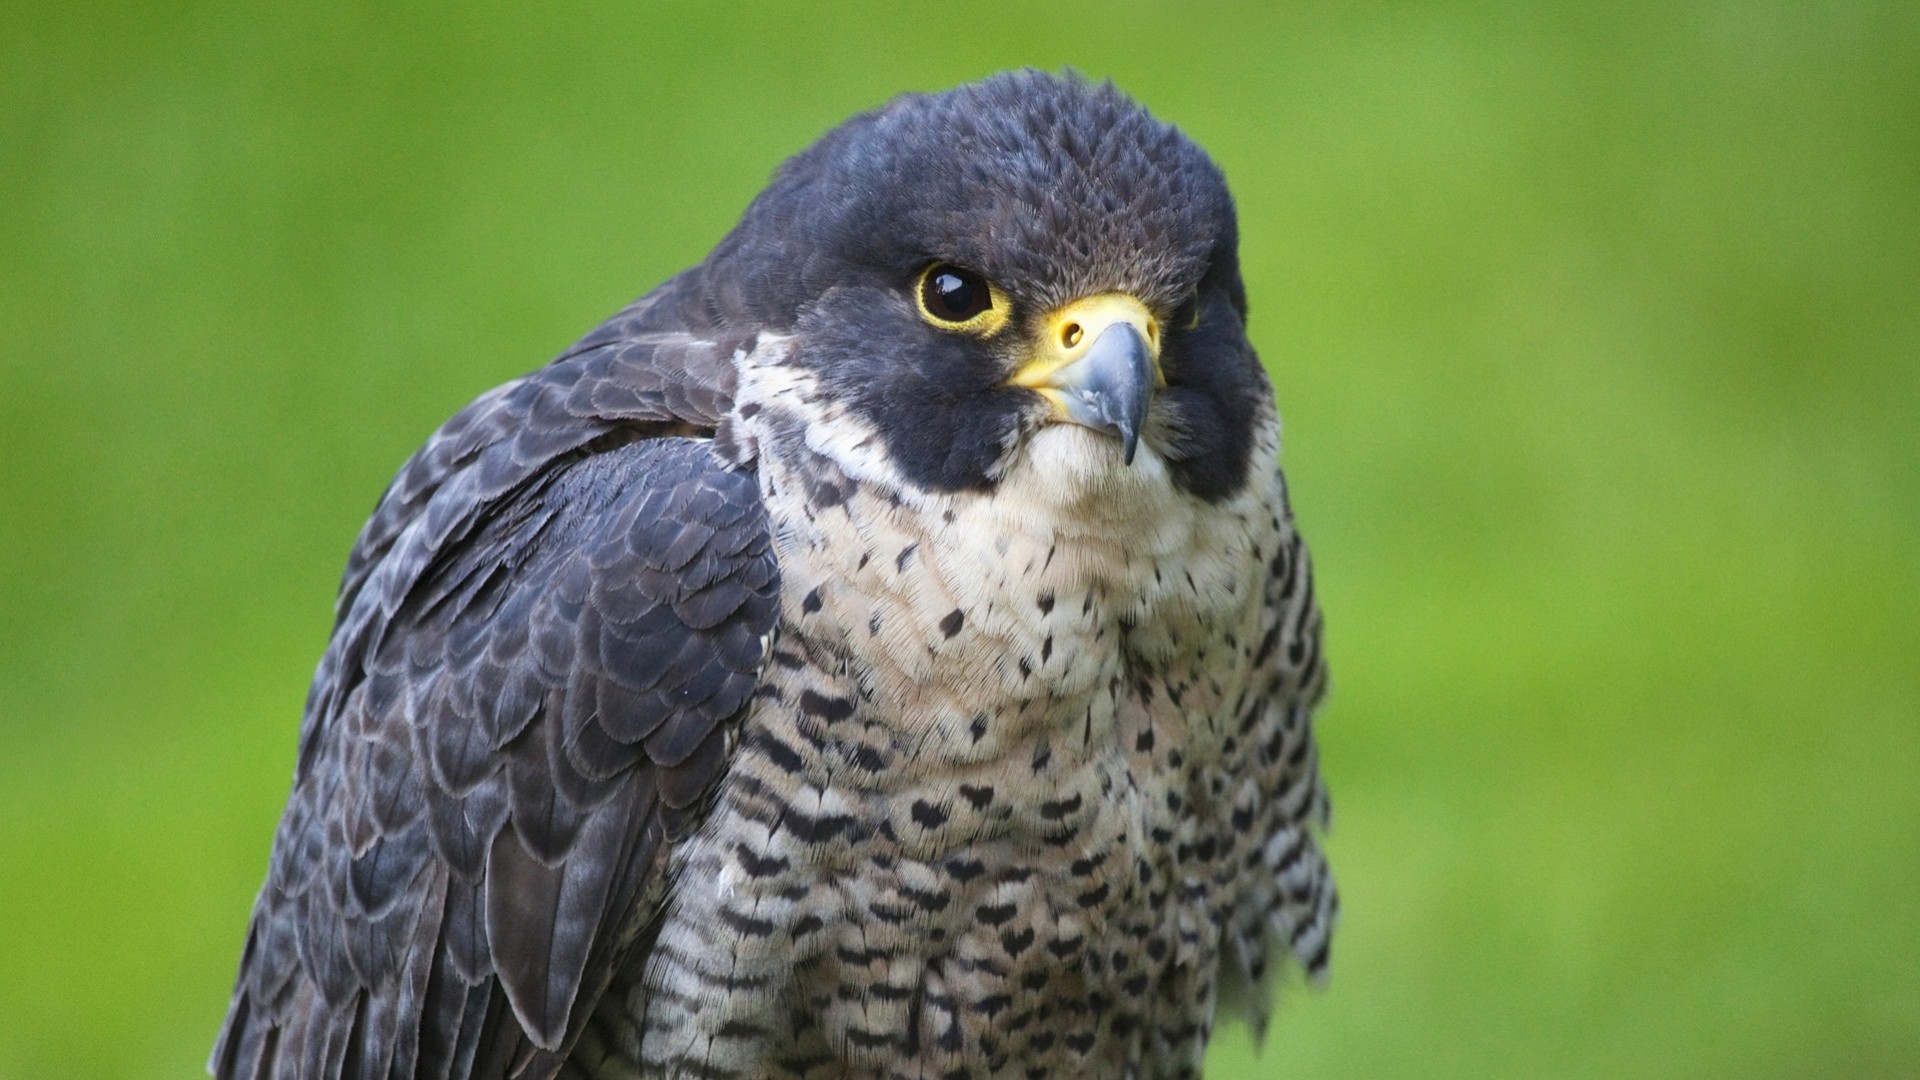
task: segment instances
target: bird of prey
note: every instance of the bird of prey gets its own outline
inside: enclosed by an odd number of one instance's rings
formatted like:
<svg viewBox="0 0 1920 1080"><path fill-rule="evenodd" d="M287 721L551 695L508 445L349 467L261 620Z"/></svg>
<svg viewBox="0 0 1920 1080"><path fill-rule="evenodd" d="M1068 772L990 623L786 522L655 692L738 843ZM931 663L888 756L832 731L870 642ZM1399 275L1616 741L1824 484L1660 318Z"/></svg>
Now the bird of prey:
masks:
<svg viewBox="0 0 1920 1080"><path fill-rule="evenodd" d="M1285 496L1272 391L1248 339L1234 207L1220 170L1193 142L1110 86L1029 71L893 102L850 120L786 163L705 261L646 294L543 368L482 395L441 427L399 472L355 543L300 729L295 775L211 1070L223 1078L1161 1078L1198 1076L1217 1002L1235 994L1265 1012L1269 952L1322 974L1337 903L1318 839L1328 813L1309 722L1326 682L1309 564Z"/></svg>

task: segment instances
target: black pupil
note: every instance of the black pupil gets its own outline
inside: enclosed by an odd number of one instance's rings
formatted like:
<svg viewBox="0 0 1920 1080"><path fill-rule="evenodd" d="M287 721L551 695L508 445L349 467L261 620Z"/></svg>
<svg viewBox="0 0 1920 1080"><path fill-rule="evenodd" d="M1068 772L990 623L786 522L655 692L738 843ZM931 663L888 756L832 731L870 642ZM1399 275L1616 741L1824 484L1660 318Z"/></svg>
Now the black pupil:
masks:
<svg viewBox="0 0 1920 1080"><path fill-rule="evenodd" d="M989 309L992 303L990 291L984 281L972 273L951 268L939 268L927 275L923 292L927 310L938 318L953 322L964 322Z"/></svg>

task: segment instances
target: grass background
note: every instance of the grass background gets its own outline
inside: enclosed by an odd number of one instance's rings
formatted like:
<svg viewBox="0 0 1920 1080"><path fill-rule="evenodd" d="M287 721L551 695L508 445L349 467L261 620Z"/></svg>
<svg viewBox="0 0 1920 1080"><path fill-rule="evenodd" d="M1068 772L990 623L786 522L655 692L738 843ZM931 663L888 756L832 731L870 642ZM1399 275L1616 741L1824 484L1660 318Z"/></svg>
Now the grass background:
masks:
<svg viewBox="0 0 1920 1080"><path fill-rule="evenodd" d="M1320 731L1340 819L1332 847L1346 900L1331 993L1290 993L1262 1057L1239 1032L1220 1038L1211 1077L1911 1077L1920 1074L1920 569L1920 9L1911 4L1637 3L838 5L830 17L782 8L496 3L287 5L236 3L8 4L0 20L0 1078L195 1077L213 1039L291 766L296 721L351 536L395 467L440 420L480 391L537 364L632 296L704 255L780 159L856 109L1023 63L1108 75L1214 152L1240 197L1254 334L1281 393L1297 508L1316 547L1337 689Z"/></svg>

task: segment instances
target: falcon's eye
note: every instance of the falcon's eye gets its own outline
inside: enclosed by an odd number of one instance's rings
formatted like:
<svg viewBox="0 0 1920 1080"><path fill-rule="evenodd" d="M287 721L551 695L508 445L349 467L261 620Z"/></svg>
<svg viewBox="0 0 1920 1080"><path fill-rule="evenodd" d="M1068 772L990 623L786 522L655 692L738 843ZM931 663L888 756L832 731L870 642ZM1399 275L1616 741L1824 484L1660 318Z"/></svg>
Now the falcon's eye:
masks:
<svg viewBox="0 0 1920 1080"><path fill-rule="evenodd" d="M1004 324L1007 316L1005 298L982 276L972 271L943 263L934 263L921 273L915 293L921 314L930 322L942 328L990 334Z"/></svg>
<svg viewBox="0 0 1920 1080"><path fill-rule="evenodd" d="M940 267L927 274L922 282L922 299L929 313L942 321L962 323L992 308L992 298L984 280L970 272L950 267Z"/></svg>

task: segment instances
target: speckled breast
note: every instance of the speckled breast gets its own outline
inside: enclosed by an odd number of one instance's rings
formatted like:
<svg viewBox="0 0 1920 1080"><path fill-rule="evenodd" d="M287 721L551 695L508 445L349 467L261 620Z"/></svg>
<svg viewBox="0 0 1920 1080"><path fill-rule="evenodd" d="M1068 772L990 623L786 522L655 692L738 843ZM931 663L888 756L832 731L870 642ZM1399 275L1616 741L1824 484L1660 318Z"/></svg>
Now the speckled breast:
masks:
<svg viewBox="0 0 1920 1080"><path fill-rule="evenodd" d="M1223 948L1262 953L1275 879L1257 872L1279 824L1272 779L1298 741L1275 679L1268 568L1287 545L1282 524L1251 495L1241 506L1205 507L1142 474L1132 507L1152 528L1116 528L1068 508L1031 509L1059 492L915 496L808 449L771 453L763 440L760 465L783 565L783 615L763 682L705 826L674 855L672 900L657 925L647 968L612 1006L621 1021L595 1033L626 1065L598 1075L768 1077L1195 1076L1211 1019Z"/></svg>

